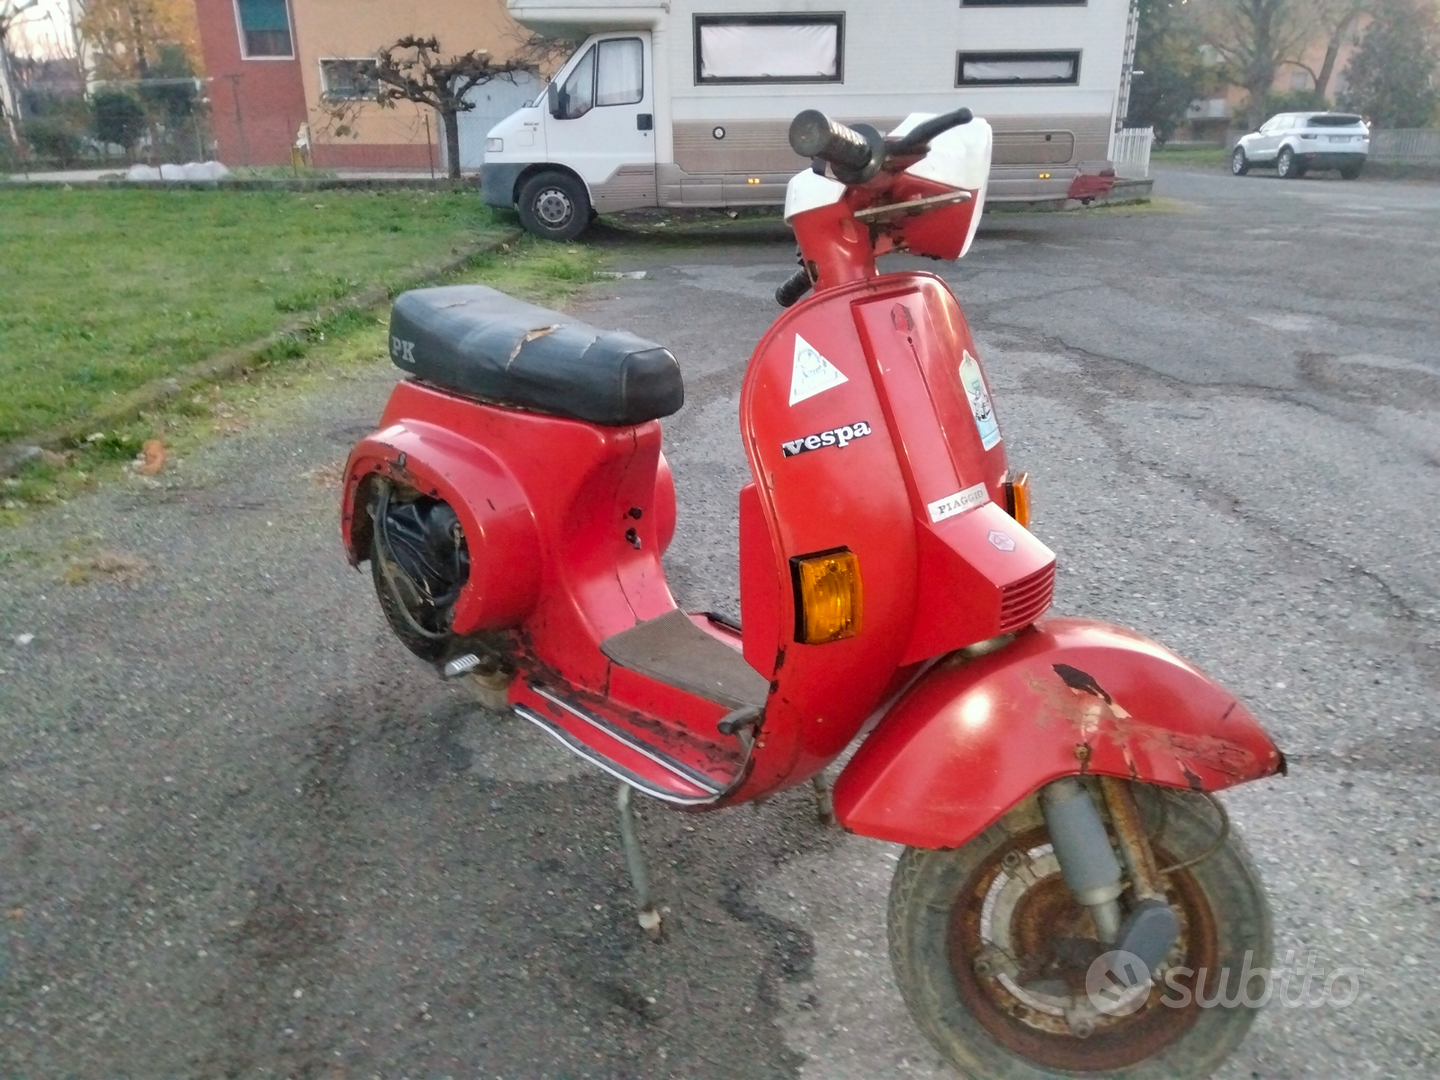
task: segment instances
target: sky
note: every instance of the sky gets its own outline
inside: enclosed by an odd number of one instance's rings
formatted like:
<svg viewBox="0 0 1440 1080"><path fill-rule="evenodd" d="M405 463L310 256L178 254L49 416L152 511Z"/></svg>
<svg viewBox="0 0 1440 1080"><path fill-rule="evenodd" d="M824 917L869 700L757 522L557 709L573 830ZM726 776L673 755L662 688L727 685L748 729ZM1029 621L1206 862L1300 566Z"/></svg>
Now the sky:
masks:
<svg viewBox="0 0 1440 1080"><path fill-rule="evenodd" d="M69 29L69 5L67 0L40 0L39 4L28 13L28 19L18 33L18 41L13 47L18 53L34 55L54 55L54 40L58 38L65 52L74 52Z"/></svg>

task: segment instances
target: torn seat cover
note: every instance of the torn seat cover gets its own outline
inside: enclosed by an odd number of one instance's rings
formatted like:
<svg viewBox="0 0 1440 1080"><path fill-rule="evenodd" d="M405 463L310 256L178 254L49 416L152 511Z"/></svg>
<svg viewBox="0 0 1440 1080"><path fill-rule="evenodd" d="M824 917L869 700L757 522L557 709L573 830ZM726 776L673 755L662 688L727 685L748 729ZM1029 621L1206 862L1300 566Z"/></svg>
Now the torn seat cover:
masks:
<svg viewBox="0 0 1440 1080"><path fill-rule="evenodd" d="M677 360L666 348L622 331L602 331L567 315L520 301L485 286L460 285L412 290L399 296L392 307L389 344L392 361L417 379L454 392L501 404L611 426L636 424L675 413L683 404L683 384Z"/></svg>

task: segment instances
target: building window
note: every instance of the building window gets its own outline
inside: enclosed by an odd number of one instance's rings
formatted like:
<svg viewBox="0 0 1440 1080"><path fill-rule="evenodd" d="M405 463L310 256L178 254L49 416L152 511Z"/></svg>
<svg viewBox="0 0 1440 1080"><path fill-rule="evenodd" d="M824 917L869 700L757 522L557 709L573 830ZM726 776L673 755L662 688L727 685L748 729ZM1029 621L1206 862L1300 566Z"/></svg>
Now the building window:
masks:
<svg viewBox="0 0 1440 1080"><path fill-rule="evenodd" d="M1014 52L958 53L956 86L1077 85L1081 55L1079 51L1062 52Z"/></svg>
<svg viewBox="0 0 1440 1080"><path fill-rule="evenodd" d="M330 101L378 100L378 86L377 63L375 59L321 59L320 66L323 98Z"/></svg>
<svg viewBox="0 0 1440 1080"><path fill-rule="evenodd" d="M289 17L286 0L235 0L244 58L293 58L293 52Z"/></svg>
<svg viewBox="0 0 1440 1080"><path fill-rule="evenodd" d="M843 61L844 15L839 13L815 15L694 16L695 35L695 83L808 83L843 82Z"/></svg>

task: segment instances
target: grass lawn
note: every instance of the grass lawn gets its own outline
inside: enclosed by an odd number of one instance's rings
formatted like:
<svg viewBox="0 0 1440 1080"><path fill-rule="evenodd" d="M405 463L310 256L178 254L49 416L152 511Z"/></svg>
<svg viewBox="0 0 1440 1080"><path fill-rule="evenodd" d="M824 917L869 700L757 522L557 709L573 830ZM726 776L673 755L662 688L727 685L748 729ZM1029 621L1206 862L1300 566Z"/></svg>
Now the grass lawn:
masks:
<svg viewBox="0 0 1440 1080"><path fill-rule="evenodd" d="M462 247L504 230L474 192L262 192L56 188L0 189L0 445L84 416L105 400L203 359L222 348L244 344L315 308L372 284L396 284L420 265L442 263Z"/></svg>
<svg viewBox="0 0 1440 1080"><path fill-rule="evenodd" d="M1229 153L1223 146L1203 147L1184 147L1172 148L1156 146L1152 151L1151 163L1158 164L1225 167L1229 160Z"/></svg>
<svg viewBox="0 0 1440 1080"><path fill-rule="evenodd" d="M258 363L236 378L213 383L165 400L131 420L107 425L76 446L25 464L15 477L0 478L0 533L34 511L106 485L145 483L149 478L137 476L130 464L147 440L160 440L172 463L207 441L241 434L259 417L286 408L295 395L314 392L369 365L381 364L391 371L387 348L388 312L383 308L350 313L297 337L293 349ZM523 238L507 252L484 252L463 269L438 279L435 284L480 283L545 306L560 306L582 286L594 283L599 256L593 247L547 243ZM0 569L14 556L0 541ZM175 473L173 464L166 465L158 480L167 483Z"/></svg>

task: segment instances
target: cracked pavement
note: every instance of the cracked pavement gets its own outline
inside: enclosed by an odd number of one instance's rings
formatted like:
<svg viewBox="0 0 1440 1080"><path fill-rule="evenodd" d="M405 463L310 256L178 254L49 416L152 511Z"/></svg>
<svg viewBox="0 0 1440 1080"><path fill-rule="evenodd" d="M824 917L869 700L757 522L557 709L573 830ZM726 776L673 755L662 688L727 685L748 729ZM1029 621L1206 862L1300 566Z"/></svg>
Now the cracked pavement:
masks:
<svg viewBox="0 0 1440 1080"><path fill-rule="evenodd" d="M487 713L439 682L386 633L367 580L344 565L326 471L377 415L395 372L378 362L183 461L158 487L127 484L38 515L0 545L0 733L0 1072L17 1076L772 1077L952 1077L908 1020L888 970L883 910L896 848L815 826L808 790L711 816L678 815L641 800L641 828L670 935L654 946L635 930L608 782L521 722ZM1163 172L1153 208L992 216L959 266L899 259L950 280L978 337L1012 462L1033 474L1036 531L1060 556L1056 611L1118 621L1158 638L1234 689L1273 731L1292 773L1224 797L1270 890L1278 958L1361 969L1361 995L1346 1008L1267 1007L1220 1076L1227 1080L1435 1077L1440 1060L1440 362L1434 354L1440 281L1440 186ZM738 387L751 346L777 314L769 294L794 265L788 240L722 235L690 245L601 234L612 268L650 272L644 281L604 281L577 301L590 320L661 340L681 359L688 404L664 426L681 512L666 570L682 605L738 614L735 495L748 474L735 428ZM139 580L64 584L43 554L68 542L97 545L147 561Z"/></svg>

